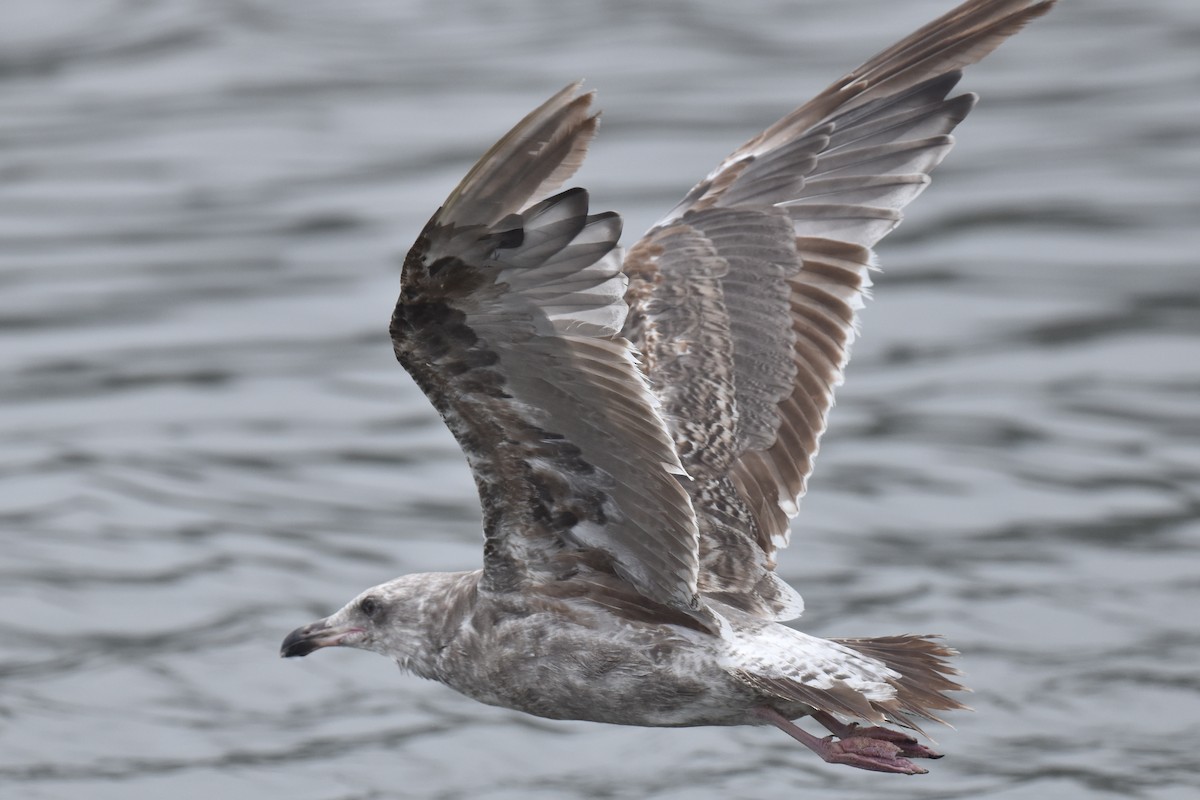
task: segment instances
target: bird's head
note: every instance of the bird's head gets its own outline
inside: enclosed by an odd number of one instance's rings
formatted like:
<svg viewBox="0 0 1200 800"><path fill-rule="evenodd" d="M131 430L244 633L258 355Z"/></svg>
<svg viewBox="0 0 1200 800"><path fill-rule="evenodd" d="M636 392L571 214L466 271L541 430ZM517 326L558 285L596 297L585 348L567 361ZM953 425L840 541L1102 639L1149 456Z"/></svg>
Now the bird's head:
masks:
<svg viewBox="0 0 1200 800"><path fill-rule="evenodd" d="M407 575L364 591L335 613L292 631L283 641L280 653L285 658L303 656L325 647L341 646L367 650L394 656L412 647L414 637L420 638L417 628L422 618L421 607L428 598L429 587L424 575Z"/></svg>

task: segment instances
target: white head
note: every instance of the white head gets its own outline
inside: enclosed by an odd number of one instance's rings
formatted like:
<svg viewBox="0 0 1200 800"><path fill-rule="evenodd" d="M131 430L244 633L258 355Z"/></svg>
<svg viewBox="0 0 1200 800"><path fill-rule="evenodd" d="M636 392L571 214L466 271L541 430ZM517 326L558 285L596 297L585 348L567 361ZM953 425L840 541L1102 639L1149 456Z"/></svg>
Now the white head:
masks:
<svg viewBox="0 0 1200 800"><path fill-rule="evenodd" d="M366 590L334 614L294 630L284 640L281 647L282 658L304 656L321 648L339 646L368 650L394 658L404 668L422 674L427 673L440 641L446 635L448 624L455 625L448 615L461 608L464 592L473 597L474 581L464 581L477 573L424 573L404 576Z"/></svg>

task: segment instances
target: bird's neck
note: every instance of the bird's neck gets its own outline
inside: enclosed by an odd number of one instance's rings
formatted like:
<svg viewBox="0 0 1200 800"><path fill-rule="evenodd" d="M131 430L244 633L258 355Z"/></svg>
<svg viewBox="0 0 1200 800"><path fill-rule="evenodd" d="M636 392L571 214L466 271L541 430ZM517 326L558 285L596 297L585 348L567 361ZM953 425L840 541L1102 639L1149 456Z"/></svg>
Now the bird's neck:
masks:
<svg viewBox="0 0 1200 800"><path fill-rule="evenodd" d="M462 626L469 617L477 602L477 589L482 571L477 570L468 572L430 573L419 576L426 585L420 597L406 615L411 622L419 622L419 627L407 630L402 641L393 642L389 653L403 670L423 678L440 680L440 667L444 653L459 634Z"/></svg>

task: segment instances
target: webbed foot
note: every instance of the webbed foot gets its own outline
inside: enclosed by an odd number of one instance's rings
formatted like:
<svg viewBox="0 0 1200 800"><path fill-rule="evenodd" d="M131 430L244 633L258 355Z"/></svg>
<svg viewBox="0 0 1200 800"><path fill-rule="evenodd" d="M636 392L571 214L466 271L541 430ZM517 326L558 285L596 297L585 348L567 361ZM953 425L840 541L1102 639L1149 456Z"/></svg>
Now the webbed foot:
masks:
<svg viewBox="0 0 1200 800"><path fill-rule="evenodd" d="M928 770L916 765L904 757L905 753L900 746L880 739L860 737L852 737L836 740L832 736L817 740L821 744L813 750L827 763L837 763L874 771L903 774L925 774Z"/></svg>
<svg viewBox="0 0 1200 800"><path fill-rule="evenodd" d="M925 747L906 734L884 728L861 728L853 724L845 725L826 715L838 728L833 735L821 738L809 733L773 709L765 706L755 709L755 714L803 744L828 763L836 763L873 771L900 774L926 774L927 770L912 763L907 757L938 758L942 756Z"/></svg>
<svg viewBox="0 0 1200 800"><path fill-rule="evenodd" d="M852 738L869 739L894 744L900 749L900 755L911 758L939 759L944 755L923 745L913 736L908 733L877 726L862 727L857 723L842 723L826 712L814 712L811 716L834 735L843 741Z"/></svg>

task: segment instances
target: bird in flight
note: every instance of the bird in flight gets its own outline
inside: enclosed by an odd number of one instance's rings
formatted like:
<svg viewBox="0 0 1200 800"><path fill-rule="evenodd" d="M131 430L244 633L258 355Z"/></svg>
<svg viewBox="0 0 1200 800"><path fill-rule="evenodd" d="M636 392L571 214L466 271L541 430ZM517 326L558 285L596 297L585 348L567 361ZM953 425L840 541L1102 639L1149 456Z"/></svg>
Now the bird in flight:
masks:
<svg viewBox="0 0 1200 800"><path fill-rule="evenodd" d="M866 62L733 152L622 256L618 214L592 211L584 188L559 189L579 167L599 122L590 94L571 84L526 116L479 160L429 221L405 259L390 331L396 356L431 401L459 442L474 475L483 511L484 567L470 571L407 575L366 590L333 615L291 632L281 646L285 658L337 645L370 650L484 703L547 717L644 726L773 725L830 762L887 773L924 773L912 760L941 757L916 739L919 723L960 707L949 648L929 634L822 640L782 624L804 610L800 595L774 572L776 551L785 546L853 340L878 241L894 228L953 144L950 133L976 103L974 94L950 95L965 68L1054 5L1055 0L969 0ZM808 716L830 733L819 737L794 722Z"/></svg>

